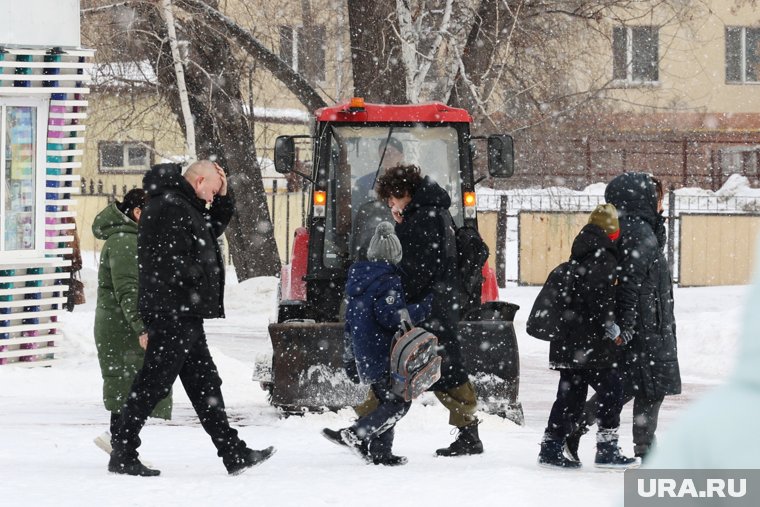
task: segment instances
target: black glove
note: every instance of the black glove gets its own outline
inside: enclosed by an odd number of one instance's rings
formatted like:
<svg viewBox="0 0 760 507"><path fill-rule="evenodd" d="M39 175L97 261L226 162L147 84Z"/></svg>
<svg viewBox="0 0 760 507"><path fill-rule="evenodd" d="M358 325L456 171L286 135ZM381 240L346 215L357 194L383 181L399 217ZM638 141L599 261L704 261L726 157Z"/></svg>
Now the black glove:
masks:
<svg viewBox="0 0 760 507"><path fill-rule="evenodd" d="M356 364L356 362L352 357L349 361L344 359L343 364L346 374L351 381L356 384L360 384L361 381Z"/></svg>

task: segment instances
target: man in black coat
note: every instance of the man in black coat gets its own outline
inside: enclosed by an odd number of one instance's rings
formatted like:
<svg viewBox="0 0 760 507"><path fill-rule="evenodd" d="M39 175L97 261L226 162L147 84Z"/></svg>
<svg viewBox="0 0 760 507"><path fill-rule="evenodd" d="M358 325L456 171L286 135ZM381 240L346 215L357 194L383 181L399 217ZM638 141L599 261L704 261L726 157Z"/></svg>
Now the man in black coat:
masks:
<svg viewBox="0 0 760 507"><path fill-rule="evenodd" d="M436 451L437 456L456 456L483 453L483 447L478 431L478 420L474 415L477 408L476 392L465 368L457 333L459 317L459 285L457 279L457 257L455 232L450 225L450 217L445 217L451 205L451 198L445 190L427 176L423 178L417 165L390 167L378 180L376 190L379 197L387 203L396 222L395 231L402 245L404 256L399 264L407 303L421 303L427 294L433 294L432 310L429 319L420 325L437 336L442 349L441 379L433 386L434 394L450 412L449 423L459 429L457 437L450 446Z"/></svg>
<svg viewBox="0 0 760 507"><path fill-rule="evenodd" d="M249 449L229 424L221 391L221 380L208 348L203 327L203 319L224 317L224 265L217 239L224 231L234 212L234 202L227 192L227 181L223 169L209 161L199 161L190 165L183 177L178 164L158 164L144 177L143 185L151 196L142 213L138 235L139 287L139 311L146 328L148 340L143 367L137 375L112 436L112 451L108 469L113 473L153 477L161 472L146 467L138 460L139 434L147 417L179 377L205 431L209 434L228 472L237 474L268 459L275 450L271 447L260 451Z"/></svg>
<svg viewBox="0 0 760 507"><path fill-rule="evenodd" d="M658 181L649 174L629 172L619 175L608 184L605 193L606 201L616 206L620 216L621 236L618 248L619 280L616 296L616 316L621 329L620 341L626 343L621 368L625 389L624 404L633 399L633 438L635 455L644 459L654 443L660 408L665 396L679 394L681 390L680 371L677 356L676 328L671 274L664 252L666 233L663 212L663 190ZM594 424L588 417L596 400L593 396L587 404L582 423Z"/></svg>
<svg viewBox="0 0 760 507"><path fill-rule="evenodd" d="M614 206L606 204L597 207L590 215L589 221L575 238L571 250L570 265L573 270L572 285L558 288L561 294L568 294L570 299L568 310L563 317L565 338L550 342L550 367L561 371L556 400L552 408L541 446L538 462L543 466L566 468L581 468L580 460L566 458L563 453L563 445L583 409L589 385L602 400L594 415L599 424L595 466L603 468L628 468L637 461L622 455L617 445L622 405L623 385L617 369L618 351L615 339L619 337L620 329L615 323L615 285L617 264L615 243L620 233L617 213Z"/></svg>

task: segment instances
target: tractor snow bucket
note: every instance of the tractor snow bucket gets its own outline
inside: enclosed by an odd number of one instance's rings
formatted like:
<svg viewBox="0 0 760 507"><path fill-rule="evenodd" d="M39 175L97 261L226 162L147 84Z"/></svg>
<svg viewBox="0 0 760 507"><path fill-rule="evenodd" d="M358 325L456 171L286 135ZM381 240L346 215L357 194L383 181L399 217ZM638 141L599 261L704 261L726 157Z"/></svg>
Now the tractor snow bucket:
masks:
<svg viewBox="0 0 760 507"><path fill-rule="evenodd" d="M335 410L362 403L367 391L367 386L353 384L344 373L342 362L344 323L317 323L306 319L270 324L269 331L273 349L271 380L266 383L271 391L271 403L288 415L312 411ZM518 305L500 302L490 302L470 313L459 325L459 336L463 355L484 411L507 418L520 425L524 422L522 407L518 400L519 382L519 352L512 321Z"/></svg>

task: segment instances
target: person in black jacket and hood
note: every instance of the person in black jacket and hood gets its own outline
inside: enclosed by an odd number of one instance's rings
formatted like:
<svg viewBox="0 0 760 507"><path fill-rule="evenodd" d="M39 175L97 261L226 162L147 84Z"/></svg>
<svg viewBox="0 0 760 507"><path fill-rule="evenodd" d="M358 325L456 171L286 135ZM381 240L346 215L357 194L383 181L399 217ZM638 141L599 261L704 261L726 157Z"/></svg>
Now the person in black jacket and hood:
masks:
<svg viewBox="0 0 760 507"><path fill-rule="evenodd" d="M377 196L386 202L396 222L395 230L404 251L404 256L399 264L406 299L409 304L421 303L427 294L434 294L431 315L421 326L438 336L442 359L441 378L433 387L434 394L450 412L449 423L459 429L457 437L450 446L436 450L437 456L457 456L483 453L483 447L478 431L478 420L475 416L477 405L476 392L465 368L457 334L459 315L459 288L457 280L455 232L444 218L451 205L451 198L445 190L429 177L422 178L420 168L411 164L387 168L376 184ZM373 406L370 399L369 405L357 407L357 411L364 411Z"/></svg>
<svg viewBox="0 0 760 507"><path fill-rule="evenodd" d="M671 274L664 252L666 241L665 219L662 215L664 194L661 183L649 174L630 172L618 176L609 183L605 192L606 201L616 206L620 216L621 236L618 247L619 279L616 295L616 316L621 329L620 342L625 344L621 370L625 387L624 404L633 399L633 432L634 454L644 460L654 444L659 411L665 396L679 394L681 390L680 371L677 356L676 328ZM587 404L575 440L584 433L585 425L594 423L588 416L597 400L593 396Z"/></svg>
<svg viewBox="0 0 760 507"><path fill-rule="evenodd" d="M620 234L617 212L610 203L598 206L591 214L588 222L576 237L572 245L570 261L574 269L573 286L560 288L569 292L571 299L572 318L566 318L567 337L550 342L550 367L561 371L556 400L552 407L547 427L542 442L538 462L543 466L566 468L581 468L580 460L566 458L563 453L563 444L583 409L589 385L593 388L602 401L594 414L599 426L595 466L603 468L626 468L636 464L637 460L623 456L617 445L622 405L623 385L617 369L618 346L614 343L621 333L615 322L615 287L617 263L615 243Z"/></svg>
<svg viewBox="0 0 760 507"><path fill-rule="evenodd" d="M160 164L152 167L142 181L151 198L142 211L138 232L139 289L138 295L140 315L147 329L147 348L142 369L138 373L112 435L112 451L108 469L112 473L143 476L158 476L160 471L147 468L138 460L139 434L147 417L170 390L178 375L205 431L209 434L228 472L235 475L268 459L275 450L271 447L260 451L249 449L229 424L221 391L221 380L208 348L203 327L203 319L224 317L224 265L217 239L224 231L234 212L234 202L227 192L227 181L223 168L206 160L191 164L183 177L179 164Z"/></svg>

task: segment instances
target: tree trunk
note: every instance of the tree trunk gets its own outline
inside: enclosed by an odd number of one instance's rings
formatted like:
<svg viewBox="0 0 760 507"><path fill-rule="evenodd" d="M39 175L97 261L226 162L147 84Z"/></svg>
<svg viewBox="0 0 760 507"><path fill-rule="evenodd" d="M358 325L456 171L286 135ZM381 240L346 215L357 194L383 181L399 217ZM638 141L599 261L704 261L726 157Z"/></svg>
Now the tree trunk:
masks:
<svg viewBox="0 0 760 507"><path fill-rule="evenodd" d="M393 30L393 24L397 24L395 2L388 0L347 0L350 31L351 51L354 86L354 95L364 97L367 102L373 102L393 104L402 104L407 102L406 85L406 74L401 53L401 44Z"/></svg>
<svg viewBox="0 0 760 507"><path fill-rule="evenodd" d="M511 18L503 0L482 0L462 53L460 70L456 77L449 99L449 106L467 109L475 117L482 117L478 94L482 83L482 77L493 63L493 58L499 47L502 31Z"/></svg>

